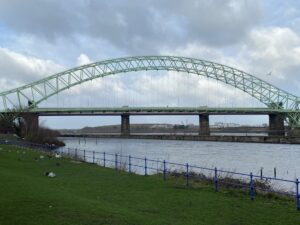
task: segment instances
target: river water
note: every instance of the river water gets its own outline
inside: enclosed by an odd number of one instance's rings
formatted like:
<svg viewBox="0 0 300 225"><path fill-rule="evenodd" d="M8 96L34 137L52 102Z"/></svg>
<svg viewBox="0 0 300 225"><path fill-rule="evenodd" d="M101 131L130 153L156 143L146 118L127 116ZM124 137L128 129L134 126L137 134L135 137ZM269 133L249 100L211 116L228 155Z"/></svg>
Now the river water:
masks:
<svg viewBox="0 0 300 225"><path fill-rule="evenodd" d="M252 173L259 176L261 168L263 168L263 175L273 177L274 175L274 168L276 168L276 174L277 178L292 179L300 178L300 145L279 144L243 143L219 142L191 141L158 140L140 139L99 138L98 138L65 138L66 147L72 148L83 149L98 152L104 152L114 154L129 155L144 158L159 160L165 160L169 162L173 162L185 164L195 165L212 168L216 167L220 169L245 173Z"/></svg>

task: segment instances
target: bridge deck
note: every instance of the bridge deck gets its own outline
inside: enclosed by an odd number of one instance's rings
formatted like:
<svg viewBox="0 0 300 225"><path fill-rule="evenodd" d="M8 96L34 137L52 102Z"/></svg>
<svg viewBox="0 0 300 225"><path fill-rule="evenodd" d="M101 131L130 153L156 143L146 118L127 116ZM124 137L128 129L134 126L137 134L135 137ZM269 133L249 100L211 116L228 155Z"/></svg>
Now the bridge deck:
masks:
<svg viewBox="0 0 300 225"><path fill-rule="evenodd" d="M220 115L266 115L274 113L283 113L283 114L291 112L292 110L277 109L263 108L221 108L199 107L121 107L117 108L39 108L31 109L30 112L38 114L40 116L57 116L92 115L120 115L124 114L135 115L197 115L201 114Z"/></svg>

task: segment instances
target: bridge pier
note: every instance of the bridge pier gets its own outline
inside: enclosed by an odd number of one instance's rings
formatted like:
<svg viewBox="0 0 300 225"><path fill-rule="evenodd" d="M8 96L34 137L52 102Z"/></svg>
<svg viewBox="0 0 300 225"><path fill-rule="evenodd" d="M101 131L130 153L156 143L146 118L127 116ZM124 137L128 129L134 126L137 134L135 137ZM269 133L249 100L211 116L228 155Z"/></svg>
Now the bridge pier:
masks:
<svg viewBox="0 0 300 225"><path fill-rule="evenodd" d="M199 126L200 130L199 131L199 135L210 135L209 122L209 115L207 114L200 114L199 117Z"/></svg>
<svg viewBox="0 0 300 225"><path fill-rule="evenodd" d="M281 114L269 114L269 136L285 136L284 118L285 117Z"/></svg>
<svg viewBox="0 0 300 225"><path fill-rule="evenodd" d="M29 132L34 132L38 130L39 128L39 118L38 114L32 113L25 113L21 115L25 122L26 126L26 130L27 134Z"/></svg>
<svg viewBox="0 0 300 225"><path fill-rule="evenodd" d="M129 136L130 134L130 119L128 114L122 114L121 117L121 135L124 136Z"/></svg>

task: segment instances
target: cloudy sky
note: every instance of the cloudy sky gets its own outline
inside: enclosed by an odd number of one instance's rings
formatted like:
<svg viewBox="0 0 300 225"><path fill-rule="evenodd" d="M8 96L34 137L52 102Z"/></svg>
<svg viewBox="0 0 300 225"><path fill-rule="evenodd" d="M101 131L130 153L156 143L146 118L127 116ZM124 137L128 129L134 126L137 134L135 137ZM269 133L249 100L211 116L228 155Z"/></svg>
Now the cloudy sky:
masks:
<svg viewBox="0 0 300 225"><path fill-rule="evenodd" d="M5 91L67 69L92 62L118 57L138 55L172 55L192 57L209 60L232 66L250 73L292 93L300 96L300 78L298 74L300 70L300 0L275 0L271 1L255 0L142 0L75 0L69 1L47 0L0 0L0 90ZM239 91L220 83L191 75L166 72L162 73L141 72L136 74L124 74L101 79L76 87L50 99L41 106L56 107L120 106L124 105L137 106L197 106L204 105L221 107L244 106L254 107L263 105ZM104 124L119 123L120 118L95 117L93 118L42 118L43 123L48 126L58 128L71 128ZM150 117L134 117L132 122L155 122L196 123L198 119L194 117ZM218 117L211 120L215 121L247 123L244 117ZM267 121L266 117L251 117L248 121L255 124Z"/></svg>

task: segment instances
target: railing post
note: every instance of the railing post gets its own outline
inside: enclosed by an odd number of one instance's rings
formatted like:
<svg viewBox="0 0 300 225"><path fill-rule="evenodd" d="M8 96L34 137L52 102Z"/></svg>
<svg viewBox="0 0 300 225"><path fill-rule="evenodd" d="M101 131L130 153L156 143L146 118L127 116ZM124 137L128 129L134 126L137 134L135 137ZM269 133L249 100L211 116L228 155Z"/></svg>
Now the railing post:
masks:
<svg viewBox="0 0 300 225"><path fill-rule="evenodd" d="M144 175L147 176L147 158L145 156L144 163L145 161L144 167L145 171Z"/></svg>
<svg viewBox="0 0 300 225"><path fill-rule="evenodd" d="M75 160L77 160L77 148L75 148Z"/></svg>
<svg viewBox="0 0 300 225"><path fill-rule="evenodd" d="M186 186L189 186L189 166L187 162L186 167Z"/></svg>
<svg viewBox="0 0 300 225"><path fill-rule="evenodd" d="M166 179L166 162L164 159L163 164L163 178L165 182Z"/></svg>
<svg viewBox="0 0 300 225"><path fill-rule="evenodd" d="M218 179L217 172L217 168L215 167L214 182L214 191L217 192L218 192Z"/></svg>
<svg viewBox="0 0 300 225"><path fill-rule="evenodd" d="M115 154L115 168L117 171L118 162L117 159L118 161L118 156L119 155Z"/></svg>
<svg viewBox="0 0 300 225"><path fill-rule="evenodd" d="M300 211L300 207L299 196L299 181L297 178L295 182L296 186L296 210L299 211Z"/></svg>
<svg viewBox="0 0 300 225"><path fill-rule="evenodd" d="M261 166L260 173L260 178L262 181L263 173L263 168Z"/></svg>
<svg viewBox="0 0 300 225"><path fill-rule="evenodd" d="M250 180L249 189L250 199L253 200L254 200L254 188L253 179L253 175L251 171L250 176Z"/></svg>
<svg viewBox="0 0 300 225"><path fill-rule="evenodd" d="M86 158L86 150L84 148L84 162Z"/></svg>
<svg viewBox="0 0 300 225"><path fill-rule="evenodd" d="M67 147L68 151L67 152L69 158L70 154L70 149L68 148Z"/></svg>
<svg viewBox="0 0 300 225"><path fill-rule="evenodd" d="M104 167L106 167L106 153L104 151L103 155Z"/></svg>
<svg viewBox="0 0 300 225"><path fill-rule="evenodd" d="M131 173L131 155L129 155L129 173Z"/></svg>
<svg viewBox="0 0 300 225"><path fill-rule="evenodd" d="M93 151L93 165L95 162L95 151Z"/></svg>

